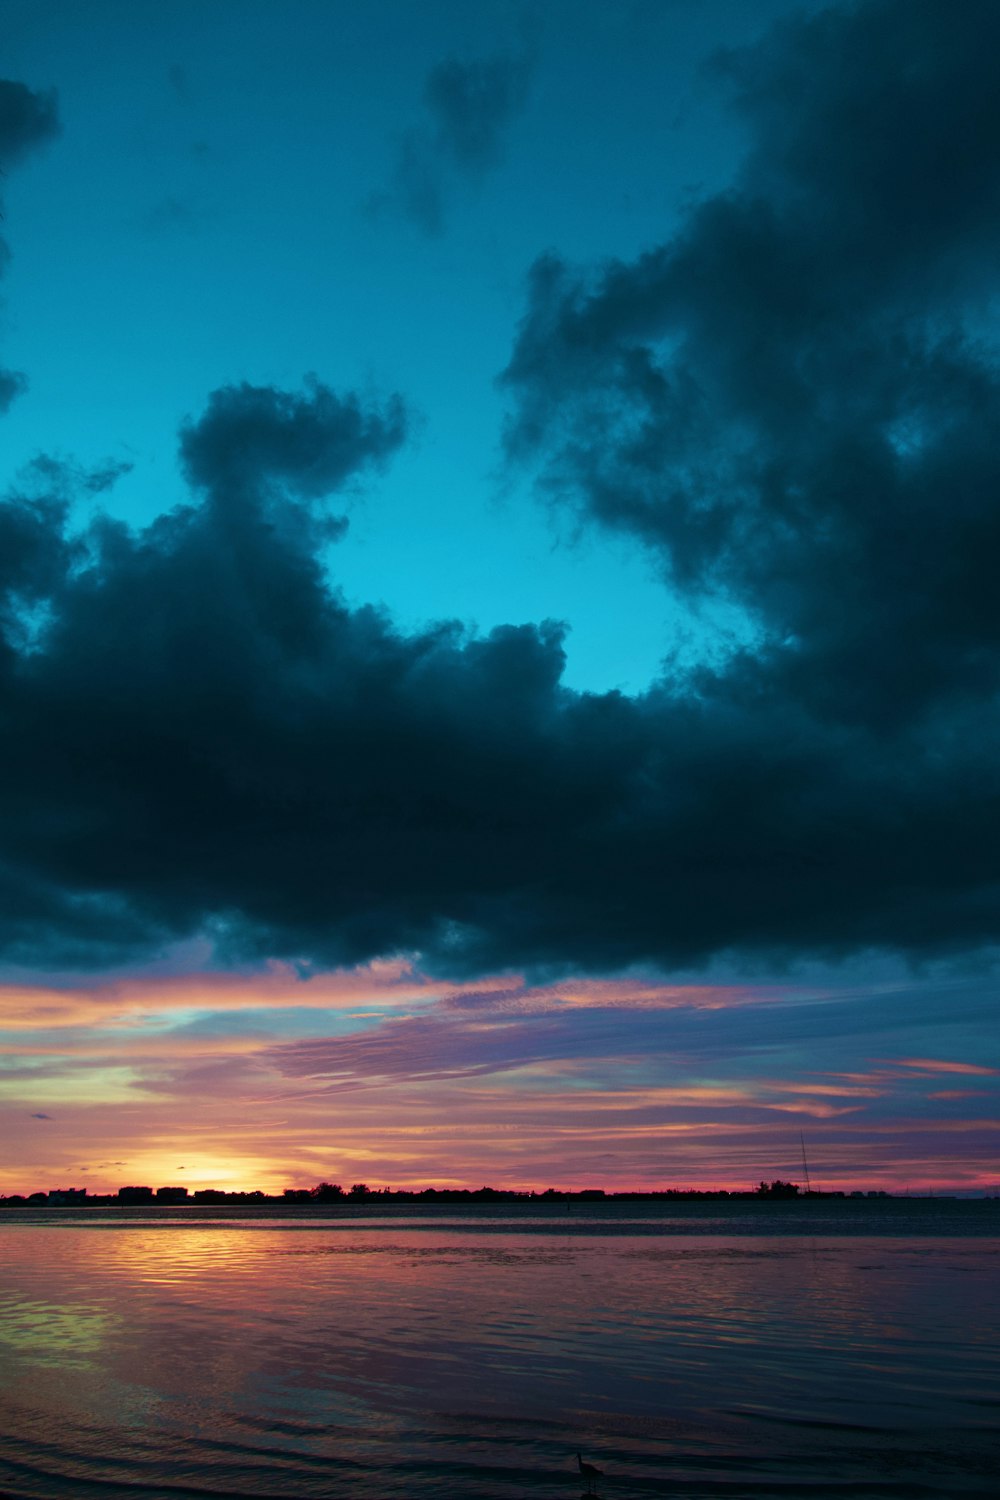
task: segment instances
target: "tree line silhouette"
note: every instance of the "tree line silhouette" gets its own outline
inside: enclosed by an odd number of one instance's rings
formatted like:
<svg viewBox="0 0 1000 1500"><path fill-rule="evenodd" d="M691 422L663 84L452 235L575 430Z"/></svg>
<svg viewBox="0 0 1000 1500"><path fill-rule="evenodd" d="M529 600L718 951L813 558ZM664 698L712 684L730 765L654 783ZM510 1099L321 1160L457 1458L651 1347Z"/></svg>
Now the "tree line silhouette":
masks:
<svg viewBox="0 0 1000 1500"><path fill-rule="evenodd" d="M787 1200L804 1198L885 1197L887 1192L802 1191L799 1184L778 1178L746 1190L682 1188L637 1189L608 1192L602 1188L532 1190L483 1187L476 1189L448 1187L402 1188L374 1188L360 1181L347 1188L336 1182L324 1181L310 1188L287 1188L280 1194L270 1195L261 1190L190 1189L180 1186L126 1185L111 1194L92 1194L85 1188L61 1188L24 1194L0 1194L0 1209L24 1206L175 1206L184 1204L279 1205L308 1205L402 1203L562 1202L571 1203L723 1199Z"/></svg>

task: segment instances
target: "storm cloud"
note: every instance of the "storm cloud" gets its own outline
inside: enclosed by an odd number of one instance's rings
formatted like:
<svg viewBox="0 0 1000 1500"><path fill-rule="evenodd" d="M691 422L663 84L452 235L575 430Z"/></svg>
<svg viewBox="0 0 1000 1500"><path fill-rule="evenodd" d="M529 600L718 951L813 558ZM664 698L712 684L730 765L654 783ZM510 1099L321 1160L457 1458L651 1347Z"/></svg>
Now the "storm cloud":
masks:
<svg viewBox="0 0 1000 1500"><path fill-rule="evenodd" d="M507 438L511 456L539 465L545 493L602 526L637 535L659 556L668 585L692 598L722 598L742 612L755 652L708 692L764 694L778 711L800 711L832 727L935 732L954 714L988 712L997 683L998 598L991 567L1000 539L995 433L1000 412L995 325L989 310L1000 238L1000 108L986 59L1000 39L1000 12L987 2L968 5L959 27L949 6L877 0L783 23L757 49L721 57L715 67L748 123L753 143L733 188L696 206L677 234L634 260L578 271L549 254L534 266L527 312L503 381L514 402Z"/></svg>
<svg viewBox="0 0 1000 1500"><path fill-rule="evenodd" d="M348 443L358 469L382 459L404 435L397 403L370 409L319 387L302 397L248 387L220 392L182 434L182 453L201 496L137 533L103 518L82 535L67 536L65 506L53 499L10 499L0 514L9 531L2 771L4 952L13 961L98 963L146 954L175 939L206 931L226 959L281 956L320 966L415 950L440 971L476 972L516 964L613 968L639 961L692 962L719 949L842 949L880 944L922 948L994 937L995 767L981 740L963 737L910 764L864 725L829 727L787 700L768 701L750 678L741 698L734 672L711 691L667 684L640 698L572 693L560 685L564 651L558 625L504 627L478 639L450 623L407 636L373 608L348 609L329 584L319 557L327 506L318 489L347 478Z"/></svg>
<svg viewBox="0 0 1000 1500"><path fill-rule="evenodd" d="M95 964L148 954L177 939L207 933L224 959L279 957L321 967L410 952L438 973L691 966L723 953L747 960L885 948L919 956L996 942L1000 800L997 743L1000 393L990 306L999 234L1000 106L990 64L1000 42L1000 10L971 0L957 25L952 7L879 2L785 23L753 50L720 58L715 71L744 114L752 144L731 190L695 205L676 234L634 260L575 270L552 254L537 262L508 370L511 459L538 466L544 494L592 523L639 537L661 563L665 589L733 605L745 625L726 662L671 669L639 697L567 690L561 625L508 625L480 638L449 622L406 634L376 607L349 608L334 585L340 492L389 459L408 435L407 407L309 385L303 395L247 385L226 387L180 433L191 501L136 532L105 518L74 534L60 496L11 496L0 510L3 556L2 937L9 962ZM473 130L442 83L455 159L489 164L493 137Z"/></svg>

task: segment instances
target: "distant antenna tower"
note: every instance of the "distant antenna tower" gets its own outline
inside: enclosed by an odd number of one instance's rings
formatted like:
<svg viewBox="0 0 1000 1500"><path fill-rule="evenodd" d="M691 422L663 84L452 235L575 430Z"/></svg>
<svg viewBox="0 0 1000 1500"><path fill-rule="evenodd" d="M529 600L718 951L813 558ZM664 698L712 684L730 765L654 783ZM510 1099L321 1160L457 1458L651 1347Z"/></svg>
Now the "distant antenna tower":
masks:
<svg viewBox="0 0 1000 1500"><path fill-rule="evenodd" d="M806 1192L808 1195L812 1191L804 1141L804 1135L800 1131L800 1143L801 1147L803 1171L805 1179Z"/></svg>

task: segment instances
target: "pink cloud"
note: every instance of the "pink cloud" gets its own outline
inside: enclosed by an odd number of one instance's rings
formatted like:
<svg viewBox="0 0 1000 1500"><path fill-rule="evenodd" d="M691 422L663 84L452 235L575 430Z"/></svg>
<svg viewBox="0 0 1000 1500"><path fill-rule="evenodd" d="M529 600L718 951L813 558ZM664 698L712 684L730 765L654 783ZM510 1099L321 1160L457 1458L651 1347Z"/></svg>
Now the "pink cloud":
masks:
<svg viewBox="0 0 1000 1500"><path fill-rule="evenodd" d="M899 1066L929 1074L963 1074L981 1076L1000 1076L1000 1069L964 1062L922 1058L900 1058L895 1060Z"/></svg>
<svg viewBox="0 0 1000 1500"><path fill-rule="evenodd" d="M912 1043L903 1059L866 1068L850 1066L851 1053L863 1058L868 1032L840 1037L841 995L802 988L660 984L642 977L530 985L508 974L471 986L429 980L410 964L399 962L302 981L285 965L256 974L150 974L76 990L6 986L0 993L13 1064L2 1085L9 1107L0 1120L0 1191L56 1184L78 1170L95 1190L128 1180L166 1182L182 1160L191 1183L278 1189L323 1180L462 1185L747 1186L765 1175L795 1176L799 1158L797 1118L805 1126L813 1179L825 1186L986 1183L995 1175L995 1121L947 1119L948 1105L961 1097L972 1114L984 1089L923 1091L922 1078L994 1077L995 1068L923 1058ZM42 1126L29 1115L49 1111L58 1117ZM298 1039L282 1035L285 1011Z"/></svg>
<svg viewBox="0 0 1000 1500"><path fill-rule="evenodd" d="M190 974L143 974L71 989L17 985L0 985L0 1022L5 1030L41 1030L79 1026L141 1027L151 1019L178 1011L221 1012L287 1008L302 1009L349 1010L375 1003L430 1002L459 991L460 986L429 980L407 961L391 960L302 979L290 964L273 963L252 974L213 972ZM482 991L509 986L510 978L482 981Z"/></svg>

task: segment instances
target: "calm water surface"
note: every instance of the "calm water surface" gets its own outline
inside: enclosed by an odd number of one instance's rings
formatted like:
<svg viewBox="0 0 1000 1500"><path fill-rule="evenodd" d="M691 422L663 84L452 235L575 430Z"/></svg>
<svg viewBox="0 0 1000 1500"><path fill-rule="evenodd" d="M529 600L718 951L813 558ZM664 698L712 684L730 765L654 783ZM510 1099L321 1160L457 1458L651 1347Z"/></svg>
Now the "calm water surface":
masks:
<svg viewBox="0 0 1000 1500"><path fill-rule="evenodd" d="M606 1472L599 1491L607 1497L992 1496L1000 1492L1000 1203L814 1203L533 1208L519 1214L415 1210L370 1214L95 1210L7 1211L0 1220L0 1492L27 1497L195 1496L378 1497L577 1497L576 1449Z"/></svg>

